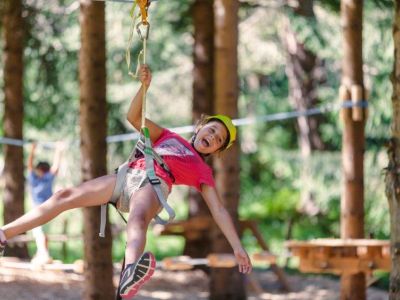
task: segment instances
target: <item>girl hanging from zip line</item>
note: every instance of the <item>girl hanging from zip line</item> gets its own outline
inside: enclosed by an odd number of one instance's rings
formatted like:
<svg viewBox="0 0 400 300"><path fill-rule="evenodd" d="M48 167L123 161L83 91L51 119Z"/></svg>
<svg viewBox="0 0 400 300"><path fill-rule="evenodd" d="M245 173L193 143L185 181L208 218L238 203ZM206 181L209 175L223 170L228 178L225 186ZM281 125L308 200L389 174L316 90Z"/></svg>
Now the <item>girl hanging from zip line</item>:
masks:
<svg viewBox="0 0 400 300"><path fill-rule="evenodd" d="M195 129L195 133L189 141L147 119L144 124L149 130L150 136L155 152L161 156L170 169L170 175L156 163L155 172L161 183L160 187L166 198L170 192L172 184L186 185L196 188L201 194L208 206L215 221L222 231L232 248L237 261L239 271L246 274L251 272L252 266L248 255L241 243L230 216L222 204L215 186L212 170L204 161L205 156L223 151L230 147L236 138L236 129L229 117L222 115L216 115L204 119ZM146 234L150 222L162 208L156 193L146 176L145 161L144 157L140 157L129 163L129 168L122 194L116 207L128 206L129 211L125 257L125 267L122 272L119 288L119 293L122 298L129 298L135 295L143 284L150 279L154 271L156 262L153 253L145 252ZM63 189L57 192L45 202L14 221L0 228L0 253L4 251L8 239L48 222L63 212L69 209L102 205L108 203L112 195L117 182L117 175L113 174L100 177L83 183L76 187ZM141 126L141 114L144 95L151 82L151 73L147 65L141 65L140 70L140 76L141 86L130 105L126 119L140 132Z"/></svg>

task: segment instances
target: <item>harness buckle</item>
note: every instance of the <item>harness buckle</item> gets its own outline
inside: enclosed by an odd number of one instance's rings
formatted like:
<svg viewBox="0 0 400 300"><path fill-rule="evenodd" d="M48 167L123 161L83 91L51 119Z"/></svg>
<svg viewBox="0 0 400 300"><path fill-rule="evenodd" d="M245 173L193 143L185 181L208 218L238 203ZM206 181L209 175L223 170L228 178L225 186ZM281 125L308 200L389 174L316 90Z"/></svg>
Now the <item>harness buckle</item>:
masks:
<svg viewBox="0 0 400 300"><path fill-rule="evenodd" d="M161 184L161 183L160 179L156 177L157 178L148 178L149 182L153 185L157 185Z"/></svg>

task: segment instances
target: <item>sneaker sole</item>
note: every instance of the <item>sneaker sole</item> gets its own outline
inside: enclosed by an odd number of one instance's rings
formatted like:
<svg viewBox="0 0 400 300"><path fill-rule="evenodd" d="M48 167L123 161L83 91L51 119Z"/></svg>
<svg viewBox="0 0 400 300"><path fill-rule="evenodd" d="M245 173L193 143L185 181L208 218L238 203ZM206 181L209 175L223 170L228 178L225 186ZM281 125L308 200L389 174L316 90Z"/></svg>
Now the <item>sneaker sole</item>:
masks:
<svg viewBox="0 0 400 300"><path fill-rule="evenodd" d="M130 298L136 295L139 290L142 286L145 283L151 278L154 273L156 265L156 261L154 256L151 252L147 252L143 254L139 260L138 265L135 266L134 274L133 277L135 277L135 275L142 276L143 276L141 279L136 282L135 281L125 294L121 294L119 295L123 298ZM138 268L137 268L140 263L140 262L143 258L144 260L146 255L148 255L149 263L148 267L146 264L147 269L145 274L138 274Z"/></svg>

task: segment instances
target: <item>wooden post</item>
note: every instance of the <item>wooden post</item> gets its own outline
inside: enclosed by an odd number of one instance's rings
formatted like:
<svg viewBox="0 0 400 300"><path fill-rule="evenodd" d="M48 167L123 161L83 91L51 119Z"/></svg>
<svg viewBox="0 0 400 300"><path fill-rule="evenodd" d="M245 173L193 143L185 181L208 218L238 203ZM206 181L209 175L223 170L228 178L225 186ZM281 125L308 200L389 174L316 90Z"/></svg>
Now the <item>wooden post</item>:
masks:
<svg viewBox="0 0 400 300"><path fill-rule="evenodd" d="M234 119L238 116L238 104L237 106L239 88L237 48L238 42L239 0L214 0L214 6L215 34L214 38L215 62L214 68L215 84L215 102L214 107L215 113L228 115ZM215 179L216 185L224 205L235 222L236 227L238 228L238 207L240 191L239 190L239 155L240 149L237 142L223 156L214 158ZM246 299L246 292L244 282L244 277L240 273L222 269L217 269L211 268L210 294L209 298L215 300L221 300L225 299L236 300ZM232 250L229 244L222 233L218 228L215 227L210 231L212 243L212 251L216 253L226 253Z"/></svg>
<svg viewBox="0 0 400 300"><path fill-rule="evenodd" d="M351 88L351 100L353 105L356 105L352 107L352 117L353 121L362 121L363 119L363 107L361 107L361 104L363 100L363 89L361 86L357 85L353 85Z"/></svg>
<svg viewBox="0 0 400 300"><path fill-rule="evenodd" d="M353 109L344 109L342 114L343 118L344 126L342 141L343 190L341 200L341 238L364 238L364 181L363 177L364 145L364 136L365 116L359 108ZM341 0L341 22L343 37L342 86L341 96L343 100L362 100L364 96L363 74L362 67L363 62L362 55L362 36L363 0ZM359 300L366 299L365 288L365 276L362 272L354 275L342 275L341 280L341 299L352 300ZM352 255L356 256L356 252Z"/></svg>
<svg viewBox="0 0 400 300"><path fill-rule="evenodd" d="M25 31L23 13L23 5L21 0L9 0L2 1L0 5L2 9L1 23L3 38L2 48L3 50L2 54L3 70L4 74L3 78L4 98L1 105L4 105L3 128L3 133L6 138L23 139L23 119L24 115L23 86L23 74L24 66L23 62L24 42L24 33ZM3 216L4 225L10 222L24 214L24 178L23 147L12 145L4 145L4 169L2 173L4 180L4 187L2 195L2 201L4 205ZM6 255L24 258L29 257L27 247L25 245L6 249Z"/></svg>
<svg viewBox="0 0 400 300"><path fill-rule="evenodd" d="M82 180L86 181L107 174L107 146L106 141L107 127L106 70L105 27L105 4L98 1L88 0L80 0L80 13L79 17L81 30L81 46L79 54L80 112L80 134L81 166ZM108 222L106 229L106 238L99 238L98 233L100 221L100 206L95 207L87 207L83 209L84 221L84 242L85 274L84 289L82 299L89 300L89 299L106 300L113 299L115 295L113 282L112 247L111 230Z"/></svg>
<svg viewBox="0 0 400 300"><path fill-rule="evenodd" d="M193 49L193 83L192 120L195 125L198 122L202 114L213 115L214 86L214 23L213 0L195 0L191 8L194 32L193 35L194 40ZM211 239L208 231L197 231L197 235L192 237L192 239L186 239L183 254L193 257L203 257L211 252ZM211 217L209 209L200 194L195 189L189 189L189 213L188 218L206 216Z"/></svg>
<svg viewBox="0 0 400 300"><path fill-rule="evenodd" d="M394 57L393 69L391 74L392 92L391 101L392 117L390 138L387 144L388 163L385 176L386 195L389 203L391 243L391 253L387 249L381 254L385 257L391 257L392 270L390 276L389 299L400 299L400 208L400 178L399 174L400 164L400 33L400 0L394 1L393 34L394 49L393 53Z"/></svg>

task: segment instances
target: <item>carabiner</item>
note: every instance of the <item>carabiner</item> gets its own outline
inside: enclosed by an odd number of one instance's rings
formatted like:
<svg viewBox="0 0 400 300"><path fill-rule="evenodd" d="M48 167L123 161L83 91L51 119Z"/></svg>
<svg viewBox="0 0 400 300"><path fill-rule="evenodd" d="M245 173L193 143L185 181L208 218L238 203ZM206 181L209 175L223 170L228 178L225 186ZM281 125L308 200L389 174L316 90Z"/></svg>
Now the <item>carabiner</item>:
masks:
<svg viewBox="0 0 400 300"><path fill-rule="evenodd" d="M140 22L136 25L136 29L142 41L145 39L148 40L149 35L150 23L145 23L141 21L142 22ZM146 27L145 30L145 34L143 35L141 30L140 27L142 25Z"/></svg>

